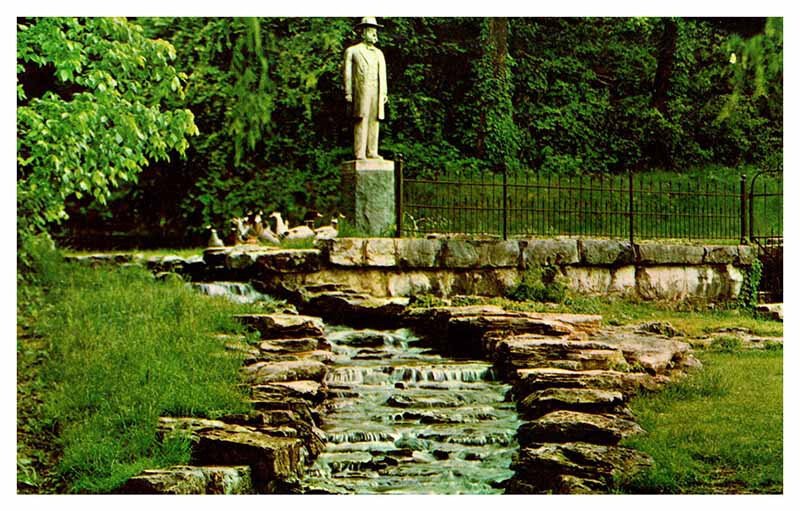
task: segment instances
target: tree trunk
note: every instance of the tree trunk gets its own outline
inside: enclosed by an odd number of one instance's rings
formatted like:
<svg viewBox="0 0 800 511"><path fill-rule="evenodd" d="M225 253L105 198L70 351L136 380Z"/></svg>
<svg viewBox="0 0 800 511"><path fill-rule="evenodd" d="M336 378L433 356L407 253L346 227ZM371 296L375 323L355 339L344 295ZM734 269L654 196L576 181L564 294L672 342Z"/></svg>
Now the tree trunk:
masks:
<svg viewBox="0 0 800 511"><path fill-rule="evenodd" d="M663 30L658 50L658 63L654 80L651 105L660 111L663 115L667 116L667 105L668 95L672 79L677 39L678 33L677 24L673 18L663 18Z"/></svg>
<svg viewBox="0 0 800 511"><path fill-rule="evenodd" d="M485 56L489 60L491 68L493 82L496 83L504 79L506 72L506 57L508 53L508 22L507 18L499 17L491 17L486 20L488 30L486 32L486 40L483 41ZM487 149L487 138L489 135L489 127L486 112L487 108L492 108L493 105L487 105L479 112L479 127L477 131L476 150L477 155L480 159L486 157Z"/></svg>

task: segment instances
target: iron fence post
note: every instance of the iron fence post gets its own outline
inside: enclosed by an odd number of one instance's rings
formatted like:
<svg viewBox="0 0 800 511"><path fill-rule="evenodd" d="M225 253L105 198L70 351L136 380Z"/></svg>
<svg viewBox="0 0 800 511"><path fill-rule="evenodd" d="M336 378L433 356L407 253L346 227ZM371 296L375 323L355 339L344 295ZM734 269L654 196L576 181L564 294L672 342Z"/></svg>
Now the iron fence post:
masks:
<svg viewBox="0 0 800 511"><path fill-rule="evenodd" d="M747 208L747 204L746 181L747 177L744 173L740 179L740 243L745 244L748 242L747 237L747 218L746 214Z"/></svg>
<svg viewBox="0 0 800 511"><path fill-rule="evenodd" d="M403 176L404 158L402 153L398 153L396 159L397 159L397 163L395 167L395 204L396 226L396 237L398 238L402 237L403 231Z"/></svg>
<svg viewBox="0 0 800 511"><path fill-rule="evenodd" d="M502 219L503 225L503 240L508 240L508 190L507 169L507 165L503 162L501 162L502 167L503 187L502 185L503 203Z"/></svg>
<svg viewBox="0 0 800 511"><path fill-rule="evenodd" d="M628 174L629 187L628 194L629 206L628 210L629 220L629 240L632 247L634 243L634 215L635 211L634 204L634 198L633 185L634 187L633 171L629 169Z"/></svg>

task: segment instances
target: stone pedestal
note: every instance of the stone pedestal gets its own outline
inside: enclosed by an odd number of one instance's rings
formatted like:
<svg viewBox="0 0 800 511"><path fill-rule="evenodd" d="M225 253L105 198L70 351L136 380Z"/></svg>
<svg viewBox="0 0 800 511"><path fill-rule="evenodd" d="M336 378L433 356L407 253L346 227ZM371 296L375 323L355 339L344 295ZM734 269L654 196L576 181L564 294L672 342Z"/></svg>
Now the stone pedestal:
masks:
<svg viewBox="0 0 800 511"><path fill-rule="evenodd" d="M341 164L342 172L341 176L343 212L347 221L365 234L371 236L394 236L395 222L395 187L394 162L389 160L350 160Z"/></svg>

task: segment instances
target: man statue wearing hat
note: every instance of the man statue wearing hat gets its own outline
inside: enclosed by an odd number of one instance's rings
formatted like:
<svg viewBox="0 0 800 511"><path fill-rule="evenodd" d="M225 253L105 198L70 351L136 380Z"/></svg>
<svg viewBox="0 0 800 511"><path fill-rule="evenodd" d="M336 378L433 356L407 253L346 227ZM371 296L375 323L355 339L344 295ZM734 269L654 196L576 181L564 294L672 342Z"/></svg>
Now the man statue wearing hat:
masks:
<svg viewBox="0 0 800 511"><path fill-rule="evenodd" d="M383 159L378 154L378 137L380 120L384 119L384 106L387 101L386 68L383 52L375 46L377 39L377 28L383 28L377 22L375 17L364 17L355 29L360 32L363 41L346 49L343 66L345 97L354 120L354 155L356 160L373 159Z"/></svg>

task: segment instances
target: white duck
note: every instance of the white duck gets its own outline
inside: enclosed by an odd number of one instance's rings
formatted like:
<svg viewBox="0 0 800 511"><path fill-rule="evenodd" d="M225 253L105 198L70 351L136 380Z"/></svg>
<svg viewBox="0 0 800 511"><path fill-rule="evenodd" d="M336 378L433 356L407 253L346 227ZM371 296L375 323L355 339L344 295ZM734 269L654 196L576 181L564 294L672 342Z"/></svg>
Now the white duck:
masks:
<svg viewBox="0 0 800 511"><path fill-rule="evenodd" d="M251 230L250 226L246 225L243 219L239 217L234 217L231 221L235 228L239 239L242 241L246 240Z"/></svg>
<svg viewBox="0 0 800 511"><path fill-rule="evenodd" d="M302 225L289 229L284 239L291 240L295 240L313 238L316 232L306 225Z"/></svg>
<svg viewBox="0 0 800 511"><path fill-rule="evenodd" d="M338 218L332 218L330 225L320 227L314 230L315 234L315 240L333 239L338 237Z"/></svg>
<svg viewBox="0 0 800 511"><path fill-rule="evenodd" d="M279 238L283 238L287 235L289 230L288 225L283 219L279 212L275 211L268 216L271 218L275 218L276 226L275 233Z"/></svg>
<svg viewBox="0 0 800 511"><path fill-rule="evenodd" d="M260 241L276 244L280 244L280 240L271 229L268 223L262 221L261 212L260 210L254 217L254 231L257 238Z"/></svg>
<svg viewBox="0 0 800 511"><path fill-rule="evenodd" d="M210 247L224 247L224 244L217 234L216 229L212 228L210 224L205 227L210 230L210 235L207 246Z"/></svg>

